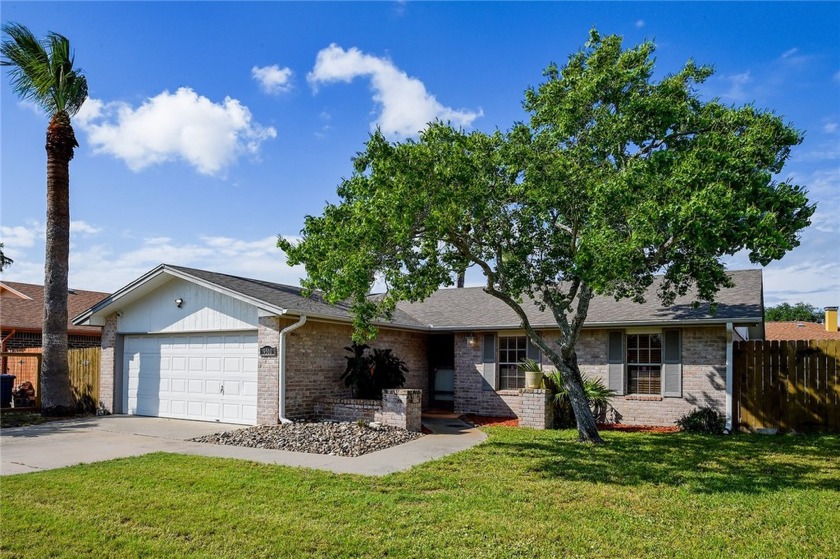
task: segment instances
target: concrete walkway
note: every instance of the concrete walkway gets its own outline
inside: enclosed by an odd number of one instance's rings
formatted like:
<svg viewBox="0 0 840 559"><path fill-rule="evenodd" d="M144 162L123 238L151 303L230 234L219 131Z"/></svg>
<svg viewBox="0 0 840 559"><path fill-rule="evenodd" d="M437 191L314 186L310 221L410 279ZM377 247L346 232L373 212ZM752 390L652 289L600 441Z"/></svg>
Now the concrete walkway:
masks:
<svg viewBox="0 0 840 559"><path fill-rule="evenodd" d="M0 476L45 470L124 457L137 456L157 451L247 460L263 463L313 468L335 472L368 475L383 475L408 469L415 465L467 449L483 441L487 435L452 416L424 416L423 424L434 433L408 443L358 457L343 457L191 442L186 439L244 427L239 425L119 415L57 421L39 425L0 430Z"/></svg>

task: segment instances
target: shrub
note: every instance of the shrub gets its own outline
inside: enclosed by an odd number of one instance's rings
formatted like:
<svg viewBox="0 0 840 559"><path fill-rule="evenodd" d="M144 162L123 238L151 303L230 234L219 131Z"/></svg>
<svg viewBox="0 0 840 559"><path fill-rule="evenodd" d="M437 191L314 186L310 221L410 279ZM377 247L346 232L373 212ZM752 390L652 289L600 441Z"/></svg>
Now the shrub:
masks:
<svg viewBox="0 0 840 559"><path fill-rule="evenodd" d="M554 415L553 428L575 427L576 423L568 392L559 371L546 374L545 381L545 387L552 392L552 403L554 407ZM585 395L596 419L604 415L611 399L615 396L616 392L606 387L600 379L583 376L582 380Z"/></svg>
<svg viewBox="0 0 840 559"><path fill-rule="evenodd" d="M351 387L354 398L369 399L382 399L382 389L401 388L405 382L405 375L408 371L406 364L392 353L392 349L374 349L372 353L365 353L370 347L365 344L358 344L354 342L351 346L344 348L353 355L346 357L347 366L341 377L346 387Z"/></svg>
<svg viewBox="0 0 840 559"><path fill-rule="evenodd" d="M689 433L699 433L720 435L725 433L725 416L714 409L710 407L704 407L695 410L683 416L675 422L682 430Z"/></svg>

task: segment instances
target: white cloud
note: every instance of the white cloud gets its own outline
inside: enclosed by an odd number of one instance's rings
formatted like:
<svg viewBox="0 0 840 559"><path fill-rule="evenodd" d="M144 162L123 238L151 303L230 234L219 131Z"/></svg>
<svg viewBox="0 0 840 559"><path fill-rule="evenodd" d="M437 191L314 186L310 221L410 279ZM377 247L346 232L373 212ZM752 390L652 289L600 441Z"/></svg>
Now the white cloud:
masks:
<svg viewBox="0 0 840 559"><path fill-rule="evenodd" d="M345 50L333 43L318 53L313 70L307 75L307 79L314 89L321 83L349 82L358 77L370 77L374 101L381 105L381 112L374 124L380 127L384 135L405 137L414 136L430 122L436 119L450 122L458 126L470 126L473 121L483 115L482 111L455 110L439 103L420 80L409 76L387 59L366 54L356 48Z"/></svg>
<svg viewBox="0 0 840 559"><path fill-rule="evenodd" d="M162 236L142 238L98 237L95 241L90 237L79 239L70 251L69 284L76 288L112 292L122 287L162 263L167 263L294 285L298 285L305 272L302 266L291 267L286 265L284 253L276 247L277 237L273 235L255 239L241 239L217 236L199 236L193 239L177 240ZM44 281L43 247L33 247L36 233L41 230L36 226L4 227L3 240L15 238L17 247L22 239L30 248L18 248L13 255L4 246L4 252L16 261L2 274L7 280L39 284ZM6 237L6 229L15 231L18 235ZM290 240L298 239L289 235Z"/></svg>
<svg viewBox="0 0 840 559"><path fill-rule="evenodd" d="M836 122L826 122L828 123L824 124L822 128L823 132L831 134L836 132L838 129L838 123Z"/></svg>
<svg viewBox="0 0 840 559"><path fill-rule="evenodd" d="M840 221L837 217L840 213L840 169L836 168L830 169L826 168L813 172L804 182L809 194L809 201L817 203L817 209L811 220L813 228L821 232L835 235L840 234Z"/></svg>
<svg viewBox="0 0 840 559"><path fill-rule="evenodd" d="M149 99L136 109L123 102L106 103L97 99L88 99L76 117L79 127L87 133L87 138L96 153L105 153L122 160L135 172L150 166L179 159L187 162L203 175L220 175L243 154L257 155L261 142L277 136L275 129L254 123L249 109L236 100L228 97L221 103L214 103L189 88L180 88L175 93L163 92Z"/></svg>
<svg viewBox="0 0 840 559"><path fill-rule="evenodd" d="M640 19L635 22L635 27L639 29L644 27L646 24L646 22L644 20Z"/></svg>
<svg viewBox="0 0 840 559"><path fill-rule="evenodd" d="M781 58L785 59L789 59L795 55L799 52L798 48L794 47L782 53Z"/></svg>
<svg viewBox="0 0 840 559"><path fill-rule="evenodd" d="M0 226L0 233L2 237L0 240L4 245L4 253L16 249L32 247L37 239L43 238L43 226L33 222L25 226Z"/></svg>
<svg viewBox="0 0 840 559"><path fill-rule="evenodd" d="M70 226L71 235L75 234L86 235L94 235L102 231L102 229L94 226L84 221L71 221Z"/></svg>
<svg viewBox="0 0 840 559"><path fill-rule="evenodd" d="M253 77L260 85L264 93L276 95L290 90L292 86L291 79L293 72L289 67L279 68L277 64L269 66L261 67L254 66L251 71Z"/></svg>
<svg viewBox="0 0 840 559"><path fill-rule="evenodd" d="M751 82L751 76L749 70L743 73L726 76L722 76L722 79L728 81L730 85L729 89L721 95L721 97L737 101L746 101L748 95L745 87Z"/></svg>

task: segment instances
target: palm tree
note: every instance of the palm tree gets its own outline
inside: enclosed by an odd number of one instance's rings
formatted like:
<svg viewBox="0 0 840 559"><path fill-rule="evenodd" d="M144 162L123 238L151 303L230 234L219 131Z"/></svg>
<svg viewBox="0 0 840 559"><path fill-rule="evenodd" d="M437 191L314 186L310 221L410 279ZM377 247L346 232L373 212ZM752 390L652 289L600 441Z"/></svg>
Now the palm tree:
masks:
<svg viewBox="0 0 840 559"><path fill-rule="evenodd" d="M8 66L13 90L21 99L33 102L45 111L50 117L46 135L47 169L47 203L44 299L45 307L42 337L42 361L40 383L42 415L70 415L76 410L70 386L67 356L67 319L69 236L69 163L78 145L70 119L81 107L87 97L87 81L80 71L73 69L74 58L67 38L54 32L48 33L45 39L39 41L27 27L15 23L3 24L2 31L9 38L2 41L2 66Z"/></svg>
<svg viewBox="0 0 840 559"><path fill-rule="evenodd" d="M0 244L0 273L7 267L13 263L13 260L5 255L3 251L4 245L1 241Z"/></svg>

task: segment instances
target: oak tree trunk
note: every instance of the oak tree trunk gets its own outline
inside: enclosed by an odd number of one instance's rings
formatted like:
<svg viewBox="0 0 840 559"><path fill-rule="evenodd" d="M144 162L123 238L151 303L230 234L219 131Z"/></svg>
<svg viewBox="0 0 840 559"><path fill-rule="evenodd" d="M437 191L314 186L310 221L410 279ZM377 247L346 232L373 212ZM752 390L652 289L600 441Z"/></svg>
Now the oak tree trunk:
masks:
<svg viewBox="0 0 840 559"><path fill-rule="evenodd" d="M64 416L75 413L75 403L70 385L67 350L69 238L70 230L69 199L69 164L77 144L68 113L61 111L53 116L48 126L46 140L47 162L47 205L44 295L44 320L42 334L42 362L39 387L43 415Z"/></svg>
<svg viewBox="0 0 840 559"><path fill-rule="evenodd" d="M583 387L583 383L575 351L563 352L558 356L559 362L554 363L562 378L569 395L569 399L575 416L579 435L579 441L600 444L604 442L599 434L593 413L590 407Z"/></svg>

